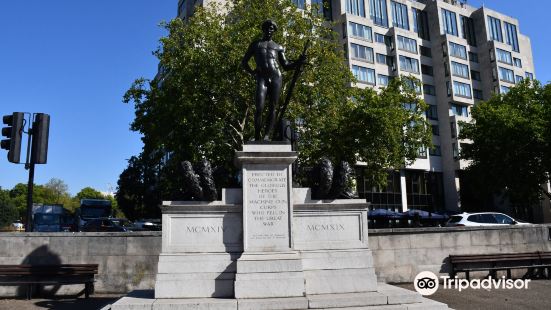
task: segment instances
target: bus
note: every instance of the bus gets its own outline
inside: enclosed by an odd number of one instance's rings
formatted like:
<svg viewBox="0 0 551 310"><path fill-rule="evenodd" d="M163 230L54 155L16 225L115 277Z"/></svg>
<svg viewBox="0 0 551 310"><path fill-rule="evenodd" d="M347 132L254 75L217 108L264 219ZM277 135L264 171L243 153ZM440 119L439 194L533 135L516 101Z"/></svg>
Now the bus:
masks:
<svg viewBox="0 0 551 310"><path fill-rule="evenodd" d="M112 217L112 205L110 200L102 199L81 199L80 206L75 212L76 220L78 231L81 231L84 224L88 221L92 219Z"/></svg>

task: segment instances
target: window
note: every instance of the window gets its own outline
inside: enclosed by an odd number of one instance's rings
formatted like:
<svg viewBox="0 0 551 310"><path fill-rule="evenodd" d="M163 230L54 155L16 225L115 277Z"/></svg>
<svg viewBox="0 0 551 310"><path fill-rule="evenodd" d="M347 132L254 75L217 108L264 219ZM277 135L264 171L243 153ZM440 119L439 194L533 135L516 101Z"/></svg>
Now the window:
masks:
<svg viewBox="0 0 551 310"><path fill-rule="evenodd" d="M433 68L432 66L424 65L422 63L421 68L421 70L422 74L429 75L429 76L433 76Z"/></svg>
<svg viewBox="0 0 551 310"><path fill-rule="evenodd" d="M493 215L491 214L480 214L476 215L472 215L467 218L467 220L472 222L479 223L497 224L497 222Z"/></svg>
<svg viewBox="0 0 551 310"><path fill-rule="evenodd" d="M388 47L393 48L393 42L392 37L383 35L378 33L375 33L375 41L378 43L382 43L386 45Z"/></svg>
<svg viewBox="0 0 551 310"><path fill-rule="evenodd" d="M178 17L186 18L184 17L186 16L182 16L187 4L186 1L183 1L179 3L178 10Z"/></svg>
<svg viewBox="0 0 551 310"><path fill-rule="evenodd" d="M517 34L517 29L515 25L510 23L504 22L506 44L510 45L515 52L519 52L519 46Z"/></svg>
<svg viewBox="0 0 551 310"><path fill-rule="evenodd" d="M471 89L470 85L456 81L453 82L454 94L457 96L468 98L472 98Z"/></svg>
<svg viewBox="0 0 551 310"><path fill-rule="evenodd" d="M461 58L466 60L467 58L467 54L466 47L462 45L451 42L449 42L450 48L450 54L451 56Z"/></svg>
<svg viewBox="0 0 551 310"><path fill-rule="evenodd" d="M452 34L450 35L458 36L457 22L455 13L447 10L446 9L442 9L442 17L443 29L445 34Z"/></svg>
<svg viewBox="0 0 551 310"><path fill-rule="evenodd" d="M447 95L448 97L451 96L451 89L450 82L448 81L446 81L446 85Z"/></svg>
<svg viewBox="0 0 551 310"><path fill-rule="evenodd" d="M350 46L351 52L351 57L354 59L358 59L366 61L372 63L374 63L374 57L373 50L372 48L357 44L353 43L352 42Z"/></svg>
<svg viewBox="0 0 551 310"><path fill-rule="evenodd" d="M487 21L488 19L488 24L490 36L490 39L496 41L503 42L501 23L502 22L498 19L490 16L488 16Z"/></svg>
<svg viewBox="0 0 551 310"><path fill-rule="evenodd" d="M410 111L414 111L418 108L417 107L416 103L404 103L404 109Z"/></svg>
<svg viewBox="0 0 551 310"><path fill-rule="evenodd" d="M375 85L375 70L355 65L353 65L352 68L352 72L353 74L359 82L361 82Z"/></svg>
<svg viewBox="0 0 551 310"><path fill-rule="evenodd" d="M514 65L519 68L522 68L522 63L521 59L517 58L513 58Z"/></svg>
<svg viewBox="0 0 551 310"><path fill-rule="evenodd" d="M466 65L462 64L452 61L451 63L451 67L452 75L469 79L469 67Z"/></svg>
<svg viewBox="0 0 551 310"><path fill-rule="evenodd" d="M394 67L394 62L392 57L382 54L377 53L376 55L377 59L377 63L384 64L385 64L390 67Z"/></svg>
<svg viewBox="0 0 551 310"><path fill-rule="evenodd" d="M478 56L477 54L472 52L468 52L469 59L471 62L478 63L479 61Z"/></svg>
<svg viewBox="0 0 551 310"><path fill-rule="evenodd" d="M512 65L513 63L512 57L510 52L497 48L496 49L497 60L500 62Z"/></svg>
<svg viewBox="0 0 551 310"><path fill-rule="evenodd" d="M441 156L441 147L438 145L434 145L433 148L429 149L429 155L432 156Z"/></svg>
<svg viewBox="0 0 551 310"><path fill-rule="evenodd" d="M496 213L497 214L493 214L493 215L496 220L498 224L507 224L512 225L514 222L515 221L511 218L505 215Z"/></svg>
<svg viewBox="0 0 551 310"><path fill-rule="evenodd" d="M483 100L483 94L482 90L477 89L473 89L473 94L474 98L479 100Z"/></svg>
<svg viewBox="0 0 551 310"><path fill-rule="evenodd" d="M500 93L503 94L507 94L510 90L510 88L506 86L501 86L500 89Z"/></svg>
<svg viewBox="0 0 551 310"><path fill-rule="evenodd" d="M425 147L420 147L419 149L417 158L427 158L427 154L426 149Z"/></svg>
<svg viewBox="0 0 551 310"><path fill-rule="evenodd" d="M439 126L437 125L431 124L431 130L433 135L438 136L439 136Z"/></svg>
<svg viewBox="0 0 551 310"><path fill-rule="evenodd" d="M417 93L420 94L422 93L422 91L421 87L419 83L414 82L414 80L406 77L405 76L404 81L405 83Z"/></svg>
<svg viewBox="0 0 551 310"><path fill-rule="evenodd" d="M378 73L377 78L378 85L383 86L387 86L389 83L391 79L390 77L386 75L379 74Z"/></svg>
<svg viewBox="0 0 551 310"><path fill-rule="evenodd" d="M368 41L371 42L373 41L372 36L372 31L371 27L352 22L349 22L349 34L354 37L360 38Z"/></svg>
<svg viewBox="0 0 551 310"><path fill-rule="evenodd" d="M428 105L428 110L427 108L426 114L427 118L433 120L438 120L437 110L437 106L435 105Z"/></svg>
<svg viewBox="0 0 551 310"><path fill-rule="evenodd" d="M382 54L378 53L376 55L376 62L382 64L387 64L386 58L387 60L387 55Z"/></svg>
<svg viewBox="0 0 551 310"><path fill-rule="evenodd" d="M420 54L427 57L432 58L432 56L431 49L427 47L423 46L419 46L420 52Z"/></svg>
<svg viewBox="0 0 551 310"><path fill-rule="evenodd" d="M467 106L460 105L456 104L451 104L451 111L453 114L453 115L465 117L468 117L468 110Z"/></svg>
<svg viewBox="0 0 551 310"><path fill-rule="evenodd" d="M419 63L417 59L415 59L403 56L399 56L400 65L400 69L409 72L419 74Z"/></svg>
<svg viewBox="0 0 551 310"><path fill-rule="evenodd" d="M515 81L517 84L523 81L524 78L523 77L519 75L515 75Z"/></svg>
<svg viewBox="0 0 551 310"><path fill-rule="evenodd" d="M297 7L298 8L300 9L304 9L305 5L305 0L292 0L292 1Z"/></svg>
<svg viewBox="0 0 551 310"><path fill-rule="evenodd" d="M457 136L457 132L456 123L454 122L450 122L451 134L451 138L456 138Z"/></svg>
<svg viewBox="0 0 551 310"><path fill-rule="evenodd" d="M391 8L393 20L393 26L408 30L409 30L409 26L408 13L407 6L404 4L392 1L391 2Z"/></svg>
<svg viewBox="0 0 551 310"><path fill-rule="evenodd" d="M462 32L462 38L466 39L469 45L473 46L477 47L476 38L474 27L474 23L473 19L465 16L460 16L460 20Z"/></svg>
<svg viewBox="0 0 551 310"><path fill-rule="evenodd" d="M534 79L533 74L534 73L526 72L525 74L526 78L531 79L529 80L533 80Z"/></svg>
<svg viewBox="0 0 551 310"><path fill-rule="evenodd" d="M452 143L452 146L453 158L458 159L459 157L459 145L458 147L457 143Z"/></svg>
<svg viewBox="0 0 551 310"><path fill-rule="evenodd" d="M370 17L372 20L374 24L385 27L388 27L388 17L387 13L386 0L369 0L370 6ZM361 1L363 4L363 0L358 0L356 1Z"/></svg>
<svg viewBox="0 0 551 310"><path fill-rule="evenodd" d="M424 84L423 87L423 93L426 95L430 95L435 96L436 94L435 87L432 85L428 84Z"/></svg>
<svg viewBox="0 0 551 310"><path fill-rule="evenodd" d="M515 83L514 73L512 70L501 67L499 67L499 79L503 81L511 83Z"/></svg>
<svg viewBox="0 0 551 310"><path fill-rule="evenodd" d="M472 79L477 81L481 81L481 75L479 71L470 70Z"/></svg>
<svg viewBox="0 0 551 310"><path fill-rule="evenodd" d="M398 35L397 37L397 41L398 49L410 52L417 54L417 41L413 39L408 38Z"/></svg>
<svg viewBox="0 0 551 310"><path fill-rule="evenodd" d="M346 12L357 16L365 17L365 13L364 0L347 0L346 5Z"/></svg>
<svg viewBox="0 0 551 310"><path fill-rule="evenodd" d="M429 30L428 23L428 19L427 12L414 8L412 8L413 22L413 30L418 34L419 38L426 40L430 40Z"/></svg>
<svg viewBox="0 0 551 310"><path fill-rule="evenodd" d="M332 12L331 1L329 0L311 0L311 1L313 12L319 16L323 16L326 20L332 20Z"/></svg>

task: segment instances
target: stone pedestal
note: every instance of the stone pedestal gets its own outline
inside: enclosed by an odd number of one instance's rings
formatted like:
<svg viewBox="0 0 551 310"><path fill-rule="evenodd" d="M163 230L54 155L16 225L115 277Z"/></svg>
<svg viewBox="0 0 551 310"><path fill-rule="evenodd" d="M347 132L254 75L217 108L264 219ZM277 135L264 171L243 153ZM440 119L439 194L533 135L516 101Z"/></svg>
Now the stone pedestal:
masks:
<svg viewBox="0 0 551 310"><path fill-rule="evenodd" d="M293 220L292 173L291 166L297 158L297 154L291 150L291 146L287 144L267 143L269 144L247 144L243 146L243 151L236 154L236 160L242 171L243 197L243 255L238 259L235 280L235 298L244 298L300 297L305 295L304 276L301 258L297 252L293 251L293 245L291 232Z"/></svg>
<svg viewBox="0 0 551 310"><path fill-rule="evenodd" d="M158 269L155 286L155 298L174 298L233 297L236 266L235 262L242 250L242 228L241 207L232 203L241 203L224 191L224 200L209 203L193 202L165 202L163 209L163 223L162 250L159 258Z"/></svg>
<svg viewBox="0 0 551 310"><path fill-rule="evenodd" d="M223 189L221 201L205 202L165 201L162 206L163 216L162 251L159 257L158 270L155 288L155 298L131 296L123 298L112 305L111 310L147 309L152 310L175 309L222 309L235 310L278 309L434 309L443 310L448 309L446 305L425 299L415 292L378 283L374 271L372 254L368 244L367 215L368 203L361 199L331 200L312 200L310 188L292 188L292 175L291 166L298 156L289 145L270 143L245 144L242 151L236 153L236 160L242 170L242 189Z"/></svg>

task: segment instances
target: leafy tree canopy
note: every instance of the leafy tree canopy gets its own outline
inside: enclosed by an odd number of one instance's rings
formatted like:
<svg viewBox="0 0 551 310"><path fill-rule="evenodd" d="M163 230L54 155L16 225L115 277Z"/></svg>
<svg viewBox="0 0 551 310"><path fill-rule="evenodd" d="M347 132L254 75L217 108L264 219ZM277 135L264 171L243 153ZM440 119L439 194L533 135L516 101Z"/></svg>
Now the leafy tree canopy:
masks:
<svg viewBox="0 0 551 310"><path fill-rule="evenodd" d="M68 187L64 181L56 178L53 178L45 184L34 184L33 189L33 203L42 204L62 204L64 208L72 212L80 206L80 199L86 198L101 199L107 199L111 200L115 214L118 216L125 216L118 210L117 201L111 196L107 196L96 190L90 187L83 188L76 196L71 196L68 191ZM0 218L3 211L10 216L6 216L11 219L12 217L26 219L27 197L27 184L19 183L9 190L0 189ZM4 210L1 208L8 208Z"/></svg>
<svg viewBox="0 0 551 310"><path fill-rule="evenodd" d="M472 123L463 124L460 133L460 138L472 140L472 143L462 145L462 158L472 161L467 171L471 176L472 181L479 182L480 194L490 194L504 191L514 203L533 203L539 200L542 195L551 195L541 186L548 181L551 162L551 85L542 86L538 81L525 81L510 89L507 94L494 96L488 101L477 104L472 110Z"/></svg>
<svg viewBox="0 0 551 310"><path fill-rule="evenodd" d="M415 159L420 148L431 144L431 138L426 121L422 118L426 105L404 79L396 79L379 94L371 89L351 88L356 82L350 71L336 33L322 17L308 10L296 10L289 0L237 0L222 8L215 6L198 8L192 17L185 21L175 19L165 25L169 35L161 40L159 49L154 53L159 59L161 69L158 76L151 81L141 78L135 81L124 97L124 102L134 102L136 116L130 128L143 134L144 150L142 158L153 158L159 150L172 155L173 172L182 160L198 161L203 158L209 159L215 167L223 167L232 171L234 152L253 137L253 121L255 81L240 68L240 62L250 42L261 37L260 24L267 19L273 19L279 27L273 40L286 47L286 56L292 60L297 59L307 41L312 42L308 52L308 65L295 89L286 118L294 120L299 136L299 164L311 165L324 156L336 161L365 162L370 170L375 183L385 183L387 169L396 169ZM291 77L289 73L284 76L284 97Z"/></svg>

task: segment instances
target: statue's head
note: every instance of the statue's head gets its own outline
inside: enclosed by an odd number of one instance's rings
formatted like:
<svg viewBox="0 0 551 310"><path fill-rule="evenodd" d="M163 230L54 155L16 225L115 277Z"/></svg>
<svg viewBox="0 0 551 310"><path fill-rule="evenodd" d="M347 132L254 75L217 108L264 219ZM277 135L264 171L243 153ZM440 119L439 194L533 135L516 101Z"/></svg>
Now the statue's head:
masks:
<svg viewBox="0 0 551 310"><path fill-rule="evenodd" d="M273 35L274 32L277 31L278 26L277 25L273 20L268 19L262 23L262 30L264 33L264 34L269 36Z"/></svg>

